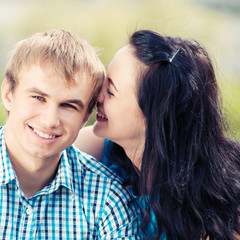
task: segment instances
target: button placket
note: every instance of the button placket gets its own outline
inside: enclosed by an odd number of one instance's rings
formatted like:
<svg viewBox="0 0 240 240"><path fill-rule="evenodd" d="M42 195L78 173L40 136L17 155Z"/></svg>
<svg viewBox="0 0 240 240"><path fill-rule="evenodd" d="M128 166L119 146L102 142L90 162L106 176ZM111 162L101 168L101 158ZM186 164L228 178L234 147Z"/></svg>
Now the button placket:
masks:
<svg viewBox="0 0 240 240"><path fill-rule="evenodd" d="M26 214L29 215L31 215L32 214L32 210L29 206L26 210Z"/></svg>

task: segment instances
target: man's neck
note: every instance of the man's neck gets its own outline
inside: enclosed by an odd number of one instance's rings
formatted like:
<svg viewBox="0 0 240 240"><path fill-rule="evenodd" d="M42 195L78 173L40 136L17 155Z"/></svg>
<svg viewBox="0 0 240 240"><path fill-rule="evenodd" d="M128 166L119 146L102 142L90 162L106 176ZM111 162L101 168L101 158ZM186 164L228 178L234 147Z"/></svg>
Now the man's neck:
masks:
<svg viewBox="0 0 240 240"><path fill-rule="evenodd" d="M10 157L10 159L17 176L20 186L26 197L29 198L31 197L41 190L46 186L49 185L56 175L58 167L59 161L56 163L47 163L41 165L37 164L33 164L35 163L31 161L27 161L23 163L18 161Z"/></svg>

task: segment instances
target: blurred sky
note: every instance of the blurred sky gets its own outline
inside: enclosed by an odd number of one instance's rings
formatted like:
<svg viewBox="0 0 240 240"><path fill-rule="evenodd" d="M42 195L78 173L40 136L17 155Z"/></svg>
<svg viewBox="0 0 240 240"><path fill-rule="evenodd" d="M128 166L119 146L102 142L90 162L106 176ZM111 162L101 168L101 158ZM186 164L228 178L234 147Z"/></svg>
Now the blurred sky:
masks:
<svg viewBox="0 0 240 240"><path fill-rule="evenodd" d="M38 31L42 31L53 28L68 28L74 31L79 32L90 41L90 43L103 49L102 54L104 64L107 65L115 51L127 41L128 34L137 29L142 28L147 28L158 31L164 34L179 35L184 37L195 38L206 47L212 57L223 72L239 77L240 75L240 63L239 59L240 49L240 0L129 0L54 0L50 1L44 0L0 0L0 74L2 74L6 61L7 54L12 48L15 42L32 34Z"/></svg>
<svg viewBox="0 0 240 240"><path fill-rule="evenodd" d="M238 82L240 87L240 0L126 0L6 0L0 0L0 76L2 80L8 52L12 49L16 42L31 35L36 32L52 29L66 28L79 33L89 41L92 45L101 48L101 53L100 58L106 67L116 51L126 43L129 35L134 31L140 29L149 29L157 31L162 34L165 34L195 39L206 48L210 55L217 70L217 76L227 82L229 87L233 82ZM233 94L233 89L229 89L228 95L236 98L237 93ZM240 109L239 102L236 108Z"/></svg>

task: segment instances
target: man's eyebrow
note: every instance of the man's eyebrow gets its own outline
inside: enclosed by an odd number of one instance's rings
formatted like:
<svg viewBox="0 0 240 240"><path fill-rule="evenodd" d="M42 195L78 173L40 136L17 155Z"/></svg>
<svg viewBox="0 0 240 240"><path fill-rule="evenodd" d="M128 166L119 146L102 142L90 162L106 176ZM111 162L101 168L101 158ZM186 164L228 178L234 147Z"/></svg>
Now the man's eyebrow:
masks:
<svg viewBox="0 0 240 240"><path fill-rule="evenodd" d="M109 77L108 76L108 81L114 88L118 93L118 90L112 79Z"/></svg>
<svg viewBox="0 0 240 240"><path fill-rule="evenodd" d="M33 93L43 96L47 96L49 95L45 93L38 89L39 88L34 87L32 88L30 88L26 90L26 92Z"/></svg>

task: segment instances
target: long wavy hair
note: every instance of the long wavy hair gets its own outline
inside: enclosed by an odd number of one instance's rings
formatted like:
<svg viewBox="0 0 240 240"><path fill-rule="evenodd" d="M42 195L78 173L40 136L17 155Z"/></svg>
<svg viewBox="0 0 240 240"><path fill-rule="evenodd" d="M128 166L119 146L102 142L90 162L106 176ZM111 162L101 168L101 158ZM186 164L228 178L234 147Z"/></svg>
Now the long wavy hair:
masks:
<svg viewBox="0 0 240 240"><path fill-rule="evenodd" d="M148 66L147 70L139 75L137 94L139 105L146 119L146 136L138 187L140 194L146 206L143 218L143 226L151 217L151 211L153 211L156 219L157 229L155 238L158 239L163 231L169 239L198 240L202 239L217 240L233 240L237 234L240 234L240 152L239 143L231 140L225 136L226 124L222 115L217 83L213 67L207 52L195 41L187 40L176 37L162 36L152 31L142 30L134 33L130 38L130 44L133 48L136 58Z"/></svg>

